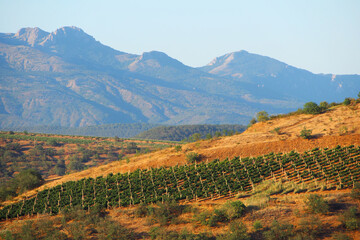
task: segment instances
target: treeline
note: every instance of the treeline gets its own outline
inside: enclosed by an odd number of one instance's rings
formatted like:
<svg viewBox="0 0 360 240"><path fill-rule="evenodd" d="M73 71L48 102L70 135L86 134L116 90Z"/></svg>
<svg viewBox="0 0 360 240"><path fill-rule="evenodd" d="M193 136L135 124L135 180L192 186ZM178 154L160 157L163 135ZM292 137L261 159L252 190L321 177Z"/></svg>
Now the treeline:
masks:
<svg viewBox="0 0 360 240"><path fill-rule="evenodd" d="M147 139L167 140L172 141L181 141L183 140L190 141L209 138L216 136L233 135L233 134L243 132L246 128L245 126L233 124L215 125L203 124L201 125L191 125L169 126L162 126L156 127L144 132L139 134L134 138ZM196 139L192 139L195 137Z"/></svg>
<svg viewBox="0 0 360 240"><path fill-rule="evenodd" d="M150 129L157 126L159 124L140 123L128 123L124 124L120 123L116 123L114 124L107 124L95 126L77 127L72 127L50 126L36 126L28 127L24 126L3 128L0 130L9 131L17 131L15 132L24 131L42 133L54 134L69 135L88 136L107 137L111 137L130 138L142 132Z"/></svg>

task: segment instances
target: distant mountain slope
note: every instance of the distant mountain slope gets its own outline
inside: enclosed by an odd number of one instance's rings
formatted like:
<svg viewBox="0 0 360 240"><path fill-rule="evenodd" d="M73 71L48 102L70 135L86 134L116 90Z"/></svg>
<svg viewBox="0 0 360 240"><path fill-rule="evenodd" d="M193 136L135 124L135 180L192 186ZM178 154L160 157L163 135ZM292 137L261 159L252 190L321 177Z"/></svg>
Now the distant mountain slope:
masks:
<svg viewBox="0 0 360 240"><path fill-rule="evenodd" d="M206 66L199 68L204 71L218 76L230 78L235 81L239 81L245 83L249 83L247 90L252 94L247 97L250 101L252 96L259 97L263 96L270 97L275 91L282 96L296 99L302 101L320 101L324 100L331 101L341 101L347 97L355 97L360 89L360 75L340 75L338 76L330 74L314 74L308 71L293 67L272 58L250 53L242 51L230 53L216 58Z"/></svg>
<svg viewBox="0 0 360 240"><path fill-rule="evenodd" d="M141 123L132 123L124 124L116 123L114 124L108 124L91 126L79 127L72 127L50 126L40 126L26 127L22 126L16 127L3 127L2 129L6 131L16 131L20 132L25 131L37 133L45 133L52 134L71 135L86 136L109 137L114 137L116 136L122 138L132 138L140 133L148 130L158 126L157 124Z"/></svg>
<svg viewBox="0 0 360 240"><path fill-rule="evenodd" d="M169 126L159 126L148 130L139 134L134 138L147 139L165 140L176 141L181 141L188 138L196 133L200 134L201 138L206 138L207 133L214 136L216 132L220 132L221 135L224 135L224 130L227 134L230 130L233 133L237 132L239 133L245 131L246 127L242 125L232 125L228 124L218 125L208 125L191 125Z"/></svg>
<svg viewBox="0 0 360 240"><path fill-rule="evenodd" d="M77 27L63 27L51 33L46 32L38 28L23 28L16 33L0 34L0 127L35 126L44 125L72 127L116 123L130 123L134 122L172 124L219 124L223 123L246 124L258 111L265 110L271 113L282 113L297 109L308 101L341 101L346 97L355 97L360 88L360 77L356 75L337 76L331 75L319 75L289 66L276 60L243 51L235 53L231 53L215 59L212 63L202 68L191 68L161 52L153 51L137 55L118 51L102 44Z"/></svg>

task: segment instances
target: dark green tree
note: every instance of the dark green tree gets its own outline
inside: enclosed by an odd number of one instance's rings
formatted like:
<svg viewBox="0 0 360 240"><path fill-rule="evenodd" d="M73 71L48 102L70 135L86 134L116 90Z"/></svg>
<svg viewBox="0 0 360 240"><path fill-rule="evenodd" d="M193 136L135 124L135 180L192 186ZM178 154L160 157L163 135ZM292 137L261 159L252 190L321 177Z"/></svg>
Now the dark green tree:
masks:
<svg viewBox="0 0 360 240"><path fill-rule="evenodd" d="M19 193L22 193L29 190L37 187L41 185L44 181L44 180L41 175L37 170L32 169L28 169L22 171L17 175L13 181L13 183L17 185L17 190L18 188Z"/></svg>
<svg viewBox="0 0 360 240"><path fill-rule="evenodd" d="M303 112L307 114L317 114L321 113L321 109L316 103L312 102L308 102L304 104Z"/></svg>
<svg viewBox="0 0 360 240"><path fill-rule="evenodd" d="M349 98L345 98L344 102L342 103L346 106L351 104L351 99Z"/></svg>

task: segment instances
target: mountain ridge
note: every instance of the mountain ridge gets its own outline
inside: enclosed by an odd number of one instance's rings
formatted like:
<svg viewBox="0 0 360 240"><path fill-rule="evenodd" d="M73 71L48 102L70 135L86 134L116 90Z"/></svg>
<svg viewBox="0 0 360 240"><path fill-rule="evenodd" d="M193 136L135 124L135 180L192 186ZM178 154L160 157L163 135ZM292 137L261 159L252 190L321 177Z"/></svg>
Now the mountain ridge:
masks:
<svg viewBox="0 0 360 240"><path fill-rule="evenodd" d="M356 96L360 83L360 75L320 75L296 68L271 58L243 51L226 54L217 58L214 64L198 68L188 66L162 52L156 51L145 52L139 55L119 51L102 44L93 37L76 27L64 27L50 33L37 28L24 28L15 33L0 33L0 91L1 95L0 106L0 126L37 125L47 125L72 127L102 124L139 122L163 124L246 124L258 111L265 110L271 113L284 113L295 110L308 101L341 101L346 97Z"/></svg>

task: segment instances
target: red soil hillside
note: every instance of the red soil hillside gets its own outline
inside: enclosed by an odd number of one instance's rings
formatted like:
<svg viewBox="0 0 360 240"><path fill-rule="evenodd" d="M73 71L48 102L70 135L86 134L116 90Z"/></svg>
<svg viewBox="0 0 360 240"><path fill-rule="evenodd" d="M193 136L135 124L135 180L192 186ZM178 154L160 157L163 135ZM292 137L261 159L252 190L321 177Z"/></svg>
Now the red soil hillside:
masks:
<svg viewBox="0 0 360 240"><path fill-rule="evenodd" d="M58 179L54 179L41 187L41 189L51 187L60 184L61 182L77 180L86 177L94 177L111 173L132 171L138 168L144 168L164 166L170 166L186 163L186 154L190 152L196 152L202 155L203 159L211 160L216 158L223 159L238 156L242 157L262 155L272 152L289 152L293 150L300 152L312 149L316 147L323 148L327 147L331 148L340 145L360 145L360 104L348 106L338 106L325 113L317 115L312 115L304 114L270 120L265 122L256 123L243 133L234 136L224 137L182 145L182 151L177 151L173 148L171 148L131 158L129 163L122 161L88 169L84 171L64 176ZM313 139L308 140L299 137L301 130L305 127L312 130ZM275 128L280 128L278 135L274 130ZM26 194L31 195L35 193L31 191Z"/></svg>

